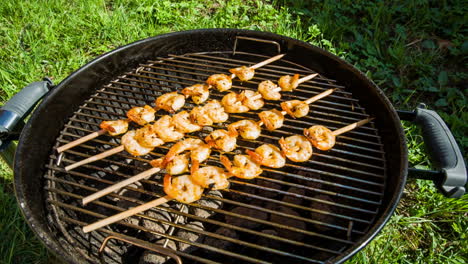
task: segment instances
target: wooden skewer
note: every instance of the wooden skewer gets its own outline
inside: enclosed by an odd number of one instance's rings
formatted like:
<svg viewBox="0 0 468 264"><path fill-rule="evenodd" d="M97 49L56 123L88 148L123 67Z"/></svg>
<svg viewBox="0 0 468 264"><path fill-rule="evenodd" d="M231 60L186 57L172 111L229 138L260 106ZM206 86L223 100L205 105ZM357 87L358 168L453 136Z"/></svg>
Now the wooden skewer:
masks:
<svg viewBox="0 0 468 264"><path fill-rule="evenodd" d="M64 151L74 147L92 139L97 137L106 133L107 131L103 129L100 130L92 133L91 133L74 141L68 143L64 145L57 148L57 152L60 153Z"/></svg>
<svg viewBox="0 0 468 264"><path fill-rule="evenodd" d="M316 77L317 75L318 77L318 73L314 74L312 74L299 79L298 82L300 84L307 81L312 79Z"/></svg>
<svg viewBox="0 0 468 264"><path fill-rule="evenodd" d="M102 227L116 222L144 211L162 204L169 202L172 198L168 196L164 196L133 208L122 212L112 216L108 217L96 222L83 227L83 231L86 233L90 232Z"/></svg>
<svg viewBox="0 0 468 264"><path fill-rule="evenodd" d="M141 173L131 177L123 181L117 183L99 191L83 198L82 201L83 205L85 205L90 202L95 200L119 189L138 181L146 178L160 171L162 169L155 167L152 168Z"/></svg>
<svg viewBox="0 0 468 264"><path fill-rule="evenodd" d="M280 54L258 63L250 67L250 68L257 69L268 64L280 59L286 55L287 54ZM235 74L231 74L231 79L235 78L236 76Z"/></svg>
<svg viewBox="0 0 468 264"><path fill-rule="evenodd" d="M335 136L337 136L344 133L352 130L369 122L375 119L376 118L368 118L351 124L341 128L331 132Z"/></svg>
<svg viewBox="0 0 468 264"><path fill-rule="evenodd" d="M310 104L323 98L329 95L335 91L337 89L328 89L328 90L317 95L306 100L305 101L306 104Z"/></svg>
<svg viewBox="0 0 468 264"><path fill-rule="evenodd" d="M287 54L280 54L258 63L250 67L250 68L257 69L273 62L280 59L286 55Z"/></svg>
<svg viewBox="0 0 468 264"><path fill-rule="evenodd" d="M323 98L329 95L335 91L337 89L329 89L319 94L304 101L305 103L310 104ZM264 125L265 124L261 121L259 121L258 124L260 126ZM288 113L285 111L281 111L282 116L283 115L285 115Z"/></svg>
<svg viewBox="0 0 468 264"><path fill-rule="evenodd" d="M65 167L65 170L68 171L85 164L93 162L115 154L124 150L124 146L122 145L119 146L114 148L107 151L103 152L99 154L77 162Z"/></svg>

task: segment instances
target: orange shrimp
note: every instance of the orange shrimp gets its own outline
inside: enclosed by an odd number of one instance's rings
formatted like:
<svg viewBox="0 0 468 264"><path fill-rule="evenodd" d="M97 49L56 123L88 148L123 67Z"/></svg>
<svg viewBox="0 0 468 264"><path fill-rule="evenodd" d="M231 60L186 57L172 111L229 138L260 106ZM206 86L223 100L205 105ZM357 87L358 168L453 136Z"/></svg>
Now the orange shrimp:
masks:
<svg viewBox="0 0 468 264"><path fill-rule="evenodd" d="M164 190L167 195L173 199L183 203L191 203L200 199L203 193L204 188L194 182L189 175L184 175L173 178L170 174L166 174L164 178Z"/></svg>
<svg viewBox="0 0 468 264"><path fill-rule="evenodd" d="M321 150L328 150L332 148L335 144L335 136L331 130L324 126L320 125L314 125L307 129L304 129L304 134L307 138L313 145L315 147Z"/></svg>

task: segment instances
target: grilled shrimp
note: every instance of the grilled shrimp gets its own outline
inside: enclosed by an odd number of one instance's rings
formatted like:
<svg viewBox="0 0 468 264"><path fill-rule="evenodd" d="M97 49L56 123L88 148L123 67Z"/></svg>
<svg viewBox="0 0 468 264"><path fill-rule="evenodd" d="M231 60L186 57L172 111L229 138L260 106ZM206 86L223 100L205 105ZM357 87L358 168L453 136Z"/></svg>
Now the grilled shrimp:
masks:
<svg viewBox="0 0 468 264"><path fill-rule="evenodd" d="M297 100L292 100L284 102L280 104L282 109L288 113L291 117L295 118L299 118L303 117L307 115L309 111L309 106L306 102Z"/></svg>
<svg viewBox="0 0 468 264"><path fill-rule="evenodd" d="M177 131L175 125L171 116L167 115L166 115L164 116L163 116L153 124L155 130L159 138L163 140L165 142L171 142L176 141L184 137L184 133Z"/></svg>
<svg viewBox="0 0 468 264"><path fill-rule="evenodd" d="M186 154L177 155L167 164L165 168L167 172L168 173L172 175L177 175L182 174L189 171L189 157L190 153L184 153Z"/></svg>
<svg viewBox="0 0 468 264"><path fill-rule="evenodd" d="M244 105L242 101L243 97L236 93L232 92L223 97L222 100L222 104L224 108L227 113L241 113L248 112L250 108L245 105Z"/></svg>
<svg viewBox="0 0 468 264"><path fill-rule="evenodd" d="M328 150L332 148L335 144L335 136L332 131L324 126L318 125L314 125L307 129L304 129L304 134L307 138L313 145L315 147L321 150Z"/></svg>
<svg viewBox="0 0 468 264"><path fill-rule="evenodd" d="M313 153L312 145L307 138L301 135L295 135L285 138L282 137L279 141L283 154L289 159L295 162L302 162L306 161L310 159Z"/></svg>
<svg viewBox="0 0 468 264"><path fill-rule="evenodd" d="M153 108L148 105L143 106L145 107L134 107L130 109L127 113L127 117L132 121L140 125L144 125L155 120L155 112L156 112Z"/></svg>
<svg viewBox="0 0 468 264"><path fill-rule="evenodd" d="M112 136L120 135L121 134L125 133L128 129L128 123L130 123L126 120L112 120L108 121L105 121L101 122L100 127L101 129L105 130Z"/></svg>
<svg viewBox="0 0 468 264"><path fill-rule="evenodd" d="M227 152L234 150L236 147L236 137L232 135L233 134L223 129L219 129L212 132L205 138L205 142L209 145L218 149L222 151Z"/></svg>
<svg viewBox="0 0 468 264"><path fill-rule="evenodd" d="M258 98L257 99L257 95L260 95L260 93L249 90L245 90L241 92L242 104L246 106L251 110L257 110L263 107L264 105L264 101L262 97Z"/></svg>
<svg viewBox="0 0 468 264"><path fill-rule="evenodd" d="M173 122L177 130L178 131L184 133L189 133L197 131L202 129L202 127L194 123L190 120L190 114L186 111L182 111L172 116Z"/></svg>
<svg viewBox="0 0 468 264"><path fill-rule="evenodd" d="M228 176L226 172L221 168L213 166L208 166L197 169L190 176L192 181L204 188L209 188L210 186L212 190L216 190L228 188L229 186Z"/></svg>
<svg viewBox="0 0 468 264"><path fill-rule="evenodd" d="M240 67L231 69L228 71L234 74L242 81L247 81L253 78L255 74L255 69L249 67L243 66Z"/></svg>
<svg viewBox="0 0 468 264"><path fill-rule="evenodd" d="M141 146L135 138L136 132L135 130L131 130L126 133L121 139L121 143L124 147L126 151L132 155L137 156L145 155L146 154L150 152L154 148L149 148Z"/></svg>
<svg viewBox="0 0 468 264"><path fill-rule="evenodd" d="M208 126L213 125L213 121L209 116L205 108L200 106L197 106L192 109L190 113L190 120L194 123L200 126Z"/></svg>
<svg viewBox="0 0 468 264"><path fill-rule="evenodd" d="M188 87L184 88L181 92L183 94L187 97L191 97L193 102L196 104L200 104L204 102L208 99L209 95L209 86L205 84L195 84L195 85Z"/></svg>
<svg viewBox="0 0 468 264"><path fill-rule="evenodd" d="M180 202L185 203L190 203L195 201L201 198L204 189L200 186L194 182L192 180L189 175L184 175L173 178L171 175L167 174L164 178L164 190L167 195L172 198Z"/></svg>
<svg viewBox="0 0 468 264"><path fill-rule="evenodd" d="M214 86L217 90L221 92L231 89L232 85L232 81L230 76L223 74L213 74L215 75L211 75L206 81L207 84L211 86Z"/></svg>
<svg viewBox="0 0 468 264"><path fill-rule="evenodd" d="M299 74L295 74L294 76L287 75L280 77L280 79L278 81L278 85L281 87L282 91L291 91L297 88L299 84L298 79L299 81Z"/></svg>
<svg viewBox="0 0 468 264"><path fill-rule="evenodd" d="M256 151L247 150L247 152L250 156L253 161L261 165L274 168L280 168L284 166L286 161L284 156L279 148L271 144L264 144L254 150Z"/></svg>
<svg viewBox="0 0 468 264"><path fill-rule="evenodd" d="M238 121L228 125L228 129L232 135L236 136L239 135L243 138L246 139L255 139L259 137L261 133L261 128L259 124L258 123L251 120L242 120Z"/></svg>
<svg viewBox="0 0 468 264"><path fill-rule="evenodd" d="M275 109L273 110L263 111L258 114L258 115L261 120L265 125L267 129L271 131L276 129L282 127L284 119L284 115L279 111Z"/></svg>
<svg viewBox="0 0 468 264"><path fill-rule="evenodd" d="M221 123L227 121L229 117L230 116L226 113L224 108L218 100L211 100L204 106L203 107L211 120L215 123Z"/></svg>
<svg viewBox="0 0 468 264"><path fill-rule="evenodd" d="M185 151L191 151L191 156L192 162L195 160L201 162L205 160L209 157L210 151L210 147L201 140L193 138L188 138L184 140L176 143L170 148L165 157L164 164L165 166L170 161L177 155Z"/></svg>
<svg viewBox="0 0 468 264"><path fill-rule="evenodd" d="M158 159L154 159L149 162L151 165L152 166L156 168L160 168L162 167L162 163L164 159L165 158L160 158Z"/></svg>
<svg viewBox="0 0 468 264"><path fill-rule="evenodd" d="M155 100L156 109L163 109L173 114L176 110L177 111L183 107L185 103L185 96L177 93L178 92L172 92L161 95Z"/></svg>
<svg viewBox="0 0 468 264"><path fill-rule="evenodd" d="M279 100L281 99L281 95L279 91L282 89L272 82L268 80L266 81L262 81L258 86L258 91L262 96L264 99L269 100Z"/></svg>
<svg viewBox="0 0 468 264"><path fill-rule="evenodd" d="M220 159L222 163L231 174L239 178L246 179L252 179L260 175L263 171L259 164L255 163L249 156L245 155L235 155L232 163L226 156L222 155L221 154Z"/></svg>
<svg viewBox="0 0 468 264"><path fill-rule="evenodd" d="M144 128L137 129L134 138L141 146L148 148L153 148L158 146L164 144L164 141L159 138L156 132L156 128L152 124L148 124L143 127Z"/></svg>

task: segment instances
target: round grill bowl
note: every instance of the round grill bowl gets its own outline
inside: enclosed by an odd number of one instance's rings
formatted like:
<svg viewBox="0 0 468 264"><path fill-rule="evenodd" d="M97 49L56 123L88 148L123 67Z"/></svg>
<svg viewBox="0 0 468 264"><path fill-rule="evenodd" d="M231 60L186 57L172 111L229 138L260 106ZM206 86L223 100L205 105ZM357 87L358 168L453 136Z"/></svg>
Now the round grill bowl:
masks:
<svg viewBox="0 0 468 264"><path fill-rule="evenodd" d="M379 88L361 72L345 61L322 49L300 41L270 33L233 29L207 29L173 33L153 37L127 45L105 54L89 63L73 73L54 88L36 109L22 132L17 149L14 167L16 195L27 222L49 249L71 263L79 263L85 261L81 256L69 248L63 246L57 236L57 230L50 223L51 219L47 219L47 199L43 188L45 180L43 176L47 171L46 165L51 155L53 155L57 137L67 121L82 103L104 85L125 72L138 68L141 63L171 54L179 55L204 52L223 52L232 50L236 35L274 41L280 44L282 53L287 53L285 59L307 68L312 69L344 86L367 112L376 119L374 123L382 142L386 169L385 185L380 207L377 215L369 229L358 241L330 261L335 262L343 262L361 249L375 237L389 219L398 203L406 180L407 170L407 152L403 130L395 109ZM241 51L269 56L276 55L276 48L266 44L244 43L237 48Z"/></svg>

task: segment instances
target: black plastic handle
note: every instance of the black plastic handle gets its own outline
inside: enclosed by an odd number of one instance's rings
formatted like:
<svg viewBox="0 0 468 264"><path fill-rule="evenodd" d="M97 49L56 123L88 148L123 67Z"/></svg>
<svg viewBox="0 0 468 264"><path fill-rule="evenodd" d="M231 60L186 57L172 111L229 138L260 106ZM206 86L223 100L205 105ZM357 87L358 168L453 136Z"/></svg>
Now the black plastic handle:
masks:
<svg viewBox="0 0 468 264"><path fill-rule="evenodd" d="M450 130L440 116L434 111L425 109L425 105L421 104L413 113L412 117L413 121L421 127L424 140L430 159L440 172L443 177L436 180L436 184L445 196L453 198L459 198L466 192L468 178L467 171L463 156ZM400 112L400 117L404 116L409 117L408 112L401 114Z"/></svg>
<svg viewBox="0 0 468 264"><path fill-rule="evenodd" d="M35 82L25 87L19 92L12 97L4 106L0 108L0 134L7 134L14 130L15 126L29 114L34 107L37 102L48 92L50 87L52 86L52 82L48 79L43 79L45 81Z"/></svg>

